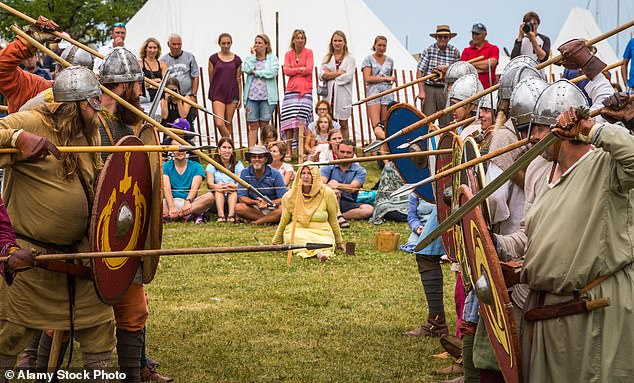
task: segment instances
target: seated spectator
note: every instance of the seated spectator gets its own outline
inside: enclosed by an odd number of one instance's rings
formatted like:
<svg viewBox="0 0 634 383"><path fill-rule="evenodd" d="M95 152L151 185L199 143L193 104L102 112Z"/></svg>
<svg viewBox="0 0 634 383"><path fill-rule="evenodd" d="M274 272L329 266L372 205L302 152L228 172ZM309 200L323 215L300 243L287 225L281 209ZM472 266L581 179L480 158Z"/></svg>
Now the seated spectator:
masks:
<svg viewBox="0 0 634 383"><path fill-rule="evenodd" d="M163 163L163 191L164 195L163 206L163 216L165 220L174 220L191 216L196 216L207 210L213 201L213 198L196 198L205 174L201 164L187 159L185 152L173 152L174 159ZM173 140L170 145L180 145L177 141Z"/></svg>
<svg viewBox="0 0 634 383"><path fill-rule="evenodd" d="M208 190L214 195L218 215L217 222L226 222L235 223L235 208L238 198L238 184L226 174L218 170L213 165L208 164L206 168ZM230 171L239 176L244 168L243 164L237 160L234 150L234 143L229 137L222 137L218 143L218 153L214 155L214 160ZM225 215L225 206L227 209L227 215Z"/></svg>
<svg viewBox="0 0 634 383"><path fill-rule="evenodd" d="M261 128L260 141L261 145L267 147L270 143L279 141L279 137L278 132L274 125L268 124Z"/></svg>
<svg viewBox="0 0 634 383"><path fill-rule="evenodd" d="M340 213L337 218L339 223L342 228L350 227L347 220L364 220L369 218L372 214L374 210L372 205L356 202L359 189L362 187L366 177L366 169L356 163L328 165L321 168L322 181L334 190L339 201ZM346 159L353 158L355 154L355 144L350 140L342 140L338 147L337 154L337 159Z"/></svg>
<svg viewBox="0 0 634 383"><path fill-rule="evenodd" d="M315 114L317 115L317 119L324 116L330 116L332 119L332 108L330 104L327 100L323 99L324 100L320 100L316 103L315 110ZM316 125L316 119L312 121L307 125L307 131L314 132ZM339 122L333 120L333 125L334 129L341 129ZM305 132L306 135L309 132Z"/></svg>
<svg viewBox="0 0 634 383"><path fill-rule="evenodd" d="M401 250L411 253L414 252L415 247L420 241L420 236L427 221L431 215L436 213L435 205L424 200L414 193L411 193L408 198L408 205L407 222L412 232L409 237L406 244L399 246Z"/></svg>
<svg viewBox="0 0 634 383"><path fill-rule="evenodd" d="M270 165L273 169L278 170L282 176L284 180L285 185L288 187L294 178L295 174L293 167L290 163L284 161L285 156L287 155L288 149L287 145L282 141L269 143L268 147L272 157L272 161Z"/></svg>
<svg viewBox="0 0 634 383"><path fill-rule="evenodd" d="M331 161L337 159L335 153L337 152L339 143L343 140L343 137L340 129L333 129L328 133L327 140L328 144L321 144L316 146L315 153L312 159L313 161L317 160L320 162Z"/></svg>
<svg viewBox="0 0 634 383"><path fill-rule="evenodd" d="M375 207L369 222L377 225L381 224L385 221L403 222L407 222L408 200L408 194L392 198L390 194L405 184L396 169L393 162L389 161L385 166L382 171L380 179L378 184L378 188L374 205Z"/></svg>
<svg viewBox="0 0 634 383"><path fill-rule="evenodd" d="M281 174L276 170L271 168L269 165L272 161L271 153L263 146L256 146L255 146L245 153L246 160L251 164L242 171L240 178L248 183L274 203L277 207L269 207L265 201L255 193L239 185L238 190L239 203L236 206L236 213L241 219L254 224L262 224L275 223L279 222L281 214L281 198L287 190Z"/></svg>
<svg viewBox="0 0 634 383"><path fill-rule="evenodd" d="M314 131L309 131L304 141L304 146L306 157L306 161L314 156L317 145L324 144L328 144L328 135L331 130L333 130L333 119L329 116L323 116L317 118L317 125Z"/></svg>
<svg viewBox="0 0 634 383"><path fill-rule="evenodd" d="M335 243L337 248L344 250L343 240L337 218L338 204L334 191L323 184L317 167L310 167L306 166L301 169L299 177L294 184L293 188L282 197L282 216L273 240L273 244L291 243L298 244L305 244L309 242L324 243L333 243L333 248L314 250L299 249L294 252L304 258L315 257L323 262L328 261L335 251ZM293 217L296 202L300 203L297 213L297 217ZM292 233L292 220L296 218L294 237ZM297 193L301 193L298 197Z"/></svg>

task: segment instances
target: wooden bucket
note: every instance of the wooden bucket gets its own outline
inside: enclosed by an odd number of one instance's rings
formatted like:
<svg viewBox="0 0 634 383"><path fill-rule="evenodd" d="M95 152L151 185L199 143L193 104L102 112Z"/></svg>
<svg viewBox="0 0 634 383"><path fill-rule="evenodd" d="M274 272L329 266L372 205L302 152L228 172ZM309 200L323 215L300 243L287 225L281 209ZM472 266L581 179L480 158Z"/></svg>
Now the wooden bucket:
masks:
<svg viewBox="0 0 634 383"><path fill-rule="evenodd" d="M400 237L400 233L385 231L381 230L374 233L374 241L376 250L392 251L398 249Z"/></svg>

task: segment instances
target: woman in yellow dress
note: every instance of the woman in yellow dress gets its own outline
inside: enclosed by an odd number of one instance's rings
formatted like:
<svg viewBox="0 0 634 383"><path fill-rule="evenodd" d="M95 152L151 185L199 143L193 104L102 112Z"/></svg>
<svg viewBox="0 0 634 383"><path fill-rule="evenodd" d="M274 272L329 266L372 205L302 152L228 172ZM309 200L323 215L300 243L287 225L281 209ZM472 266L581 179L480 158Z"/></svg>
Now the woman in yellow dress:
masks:
<svg viewBox="0 0 634 383"><path fill-rule="evenodd" d="M330 243L336 244L336 248L344 250L343 240L337 218L337 200L334 191L322 183L318 166L305 166L301 168L300 176L296 178L292 188L282 197L282 216L273 240L273 244L291 243L293 214L297 211L296 223L293 244L304 244L309 242ZM335 245L331 248L316 250L295 250L296 254L304 258L316 257L323 262L327 261L334 255ZM300 205L295 208L296 202Z"/></svg>

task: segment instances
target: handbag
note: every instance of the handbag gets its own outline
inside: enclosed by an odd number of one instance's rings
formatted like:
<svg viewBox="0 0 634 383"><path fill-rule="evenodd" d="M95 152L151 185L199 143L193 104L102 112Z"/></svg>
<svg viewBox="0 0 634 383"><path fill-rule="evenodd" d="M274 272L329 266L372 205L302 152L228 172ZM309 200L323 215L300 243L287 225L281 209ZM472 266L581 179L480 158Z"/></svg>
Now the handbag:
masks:
<svg viewBox="0 0 634 383"><path fill-rule="evenodd" d="M327 84L326 82L322 82L320 81L317 88L316 94L319 96L323 97L327 97L328 93L328 89Z"/></svg>

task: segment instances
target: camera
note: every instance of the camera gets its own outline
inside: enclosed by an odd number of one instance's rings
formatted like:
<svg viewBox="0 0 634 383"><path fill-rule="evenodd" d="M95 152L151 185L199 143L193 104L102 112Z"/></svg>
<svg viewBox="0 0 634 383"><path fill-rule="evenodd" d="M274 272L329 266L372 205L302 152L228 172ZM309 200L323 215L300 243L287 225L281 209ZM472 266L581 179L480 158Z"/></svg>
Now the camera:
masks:
<svg viewBox="0 0 634 383"><path fill-rule="evenodd" d="M534 25L528 22L524 22L522 28L523 32L526 34L530 32L534 31Z"/></svg>

